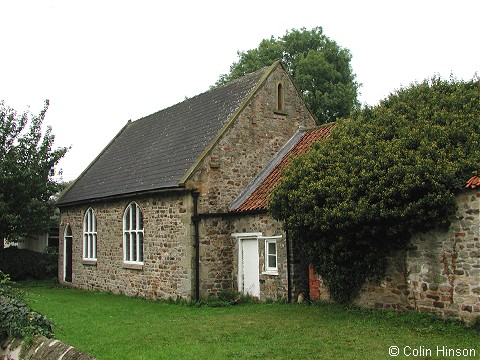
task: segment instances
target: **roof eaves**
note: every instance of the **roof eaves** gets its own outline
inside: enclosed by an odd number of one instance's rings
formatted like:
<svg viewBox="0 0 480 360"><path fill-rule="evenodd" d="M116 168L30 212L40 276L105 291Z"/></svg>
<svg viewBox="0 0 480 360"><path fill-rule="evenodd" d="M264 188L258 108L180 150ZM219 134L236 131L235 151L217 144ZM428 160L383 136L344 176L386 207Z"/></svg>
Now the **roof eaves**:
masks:
<svg viewBox="0 0 480 360"><path fill-rule="evenodd" d="M199 155L195 161L180 180L179 185L184 187L189 178L198 167L205 157L207 156L223 135L231 126L235 120L251 100L256 93L265 82L266 80L279 64L283 67L278 59L265 71L263 75L249 94L245 98L241 104L225 124L215 136L200 155Z"/></svg>
<svg viewBox="0 0 480 360"><path fill-rule="evenodd" d="M78 177L62 191L55 203L57 206L62 205L63 205L62 201L63 199L74 185L81 179L84 175L95 163L105 152L115 141L125 130L132 122L133 121L129 120L128 121L121 129L116 135L106 146L94 159Z"/></svg>
<svg viewBox="0 0 480 360"><path fill-rule="evenodd" d="M167 187L155 189L118 194L100 197L91 198L71 201L56 205L62 208L65 207L74 206L84 204L88 204L95 203L108 200L120 199L132 197L137 196L146 195L154 193L166 193L192 191L183 187L175 186L171 187Z"/></svg>

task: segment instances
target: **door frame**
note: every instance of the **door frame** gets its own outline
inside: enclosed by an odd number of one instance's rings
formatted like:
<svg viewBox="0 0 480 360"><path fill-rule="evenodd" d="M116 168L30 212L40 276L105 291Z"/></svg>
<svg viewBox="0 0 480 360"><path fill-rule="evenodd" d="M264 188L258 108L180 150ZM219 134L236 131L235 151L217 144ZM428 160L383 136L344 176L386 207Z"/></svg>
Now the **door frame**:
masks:
<svg viewBox="0 0 480 360"><path fill-rule="evenodd" d="M72 283L73 277L73 234L72 229L70 224L67 224L64 229L63 244L64 255L63 260L63 281ZM67 229L70 229L70 233L71 234L67 235ZM71 245L67 247L67 242ZM69 251L66 249L69 248Z"/></svg>
<svg viewBox="0 0 480 360"><path fill-rule="evenodd" d="M258 238L262 236L262 233L235 233L231 235L237 240L238 251L237 268L237 281L238 291L243 294L244 292L243 280L244 276L243 269L243 250L242 252L243 245L243 241L253 240L257 240L257 245L258 243ZM258 273L260 270L260 264L258 264ZM258 245L257 246L257 252L258 250Z"/></svg>

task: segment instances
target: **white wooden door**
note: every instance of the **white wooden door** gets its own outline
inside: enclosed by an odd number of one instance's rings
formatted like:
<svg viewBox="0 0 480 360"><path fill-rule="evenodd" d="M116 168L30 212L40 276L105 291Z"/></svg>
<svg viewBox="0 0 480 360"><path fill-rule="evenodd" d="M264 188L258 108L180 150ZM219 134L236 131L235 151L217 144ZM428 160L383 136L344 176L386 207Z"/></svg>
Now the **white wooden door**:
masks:
<svg viewBox="0 0 480 360"><path fill-rule="evenodd" d="M241 242L241 259L242 289L243 294L248 294L254 297L260 297L259 272L259 264L258 241L257 239L242 239Z"/></svg>

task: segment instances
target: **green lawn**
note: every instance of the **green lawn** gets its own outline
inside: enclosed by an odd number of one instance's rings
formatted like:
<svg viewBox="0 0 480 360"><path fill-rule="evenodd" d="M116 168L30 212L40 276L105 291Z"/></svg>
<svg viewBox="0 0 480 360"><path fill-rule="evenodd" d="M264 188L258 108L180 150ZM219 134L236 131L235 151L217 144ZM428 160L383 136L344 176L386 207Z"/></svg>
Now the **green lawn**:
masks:
<svg viewBox="0 0 480 360"><path fill-rule="evenodd" d="M437 356L437 347L445 346L451 349L475 349L476 356L461 358L480 359L480 331L453 323L447 323L416 314L402 314L355 309L346 309L332 304L304 305L266 304L252 304L219 308L176 305L102 293L77 290L48 285L37 286L27 283L21 285L32 308L44 314L56 323L54 330L57 338L100 359L293 359L389 359L389 346L398 346L401 354L397 358L407 358L428 359L453 359L448 356Z"/></svg>

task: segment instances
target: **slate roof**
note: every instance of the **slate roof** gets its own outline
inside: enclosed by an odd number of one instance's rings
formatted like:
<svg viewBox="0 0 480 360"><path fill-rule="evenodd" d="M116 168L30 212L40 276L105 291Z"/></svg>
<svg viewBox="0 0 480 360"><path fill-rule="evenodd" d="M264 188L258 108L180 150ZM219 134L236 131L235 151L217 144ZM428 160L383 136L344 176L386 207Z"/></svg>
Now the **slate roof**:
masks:
<svg viewBox="0 0 480 360"><path fill-rule="evenodd" d="M240 109L244 106L270 73L276 68L278 61L271 66L247 75L224 86L216 88L133 122L129 121L117 135L67 190L62 194L57 202L59 206L74 203L160 189L180 187L181 180L213 141L218 133L231 122Z"/></svg>
<svg viewBox="0 0 480 360"><path fill-rule="evenodd" d="M313 129L300 129L279 152L271 162L232 204L230 210L233 212L263 210L267 209L269 194L282 178L282 172L290 162L292 158L297 157L307 151L314 142L323 140L329 137L335 125L333 122Z"/></svg>

